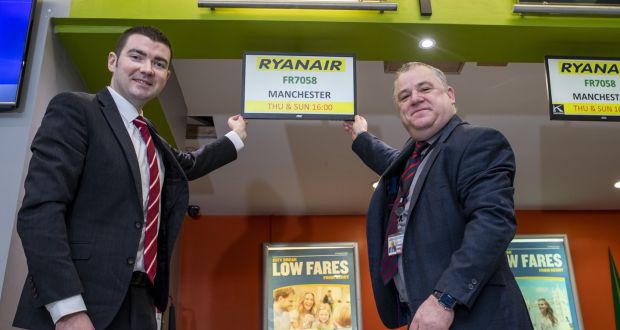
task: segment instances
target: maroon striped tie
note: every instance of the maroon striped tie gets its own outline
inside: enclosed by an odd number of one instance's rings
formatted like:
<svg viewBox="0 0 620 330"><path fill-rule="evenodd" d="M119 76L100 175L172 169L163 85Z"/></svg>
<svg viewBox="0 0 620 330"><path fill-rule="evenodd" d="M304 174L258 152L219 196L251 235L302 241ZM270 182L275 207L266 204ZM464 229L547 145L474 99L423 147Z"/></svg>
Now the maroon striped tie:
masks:
<svg viewBox="0 0 620 330"><path fill-rule="evenodd" d="M160 183L158 162L153 141L145 120L142 116L138 116L133 122L139 130L146 145L147 157L149 168L149 181L148 206L146 216L146 226L144 240L144 268L151 282L154 283L154 279L157 269L157 235L160 206L159 200L160 196Z"/></svg>
<svg viewBox="0 0 620 330"><path fill-rule="evenodd" d="M416 143L411 156L408 160L399 182L399 189L390 213L384 241L381 265L381 274L384 284L387 284L397 272L397 255L388 255L388 236L398 232L398 219L404 208L404 200L408 193L417 169L423 158L422 153L430 144L422 141Z"/></svg>

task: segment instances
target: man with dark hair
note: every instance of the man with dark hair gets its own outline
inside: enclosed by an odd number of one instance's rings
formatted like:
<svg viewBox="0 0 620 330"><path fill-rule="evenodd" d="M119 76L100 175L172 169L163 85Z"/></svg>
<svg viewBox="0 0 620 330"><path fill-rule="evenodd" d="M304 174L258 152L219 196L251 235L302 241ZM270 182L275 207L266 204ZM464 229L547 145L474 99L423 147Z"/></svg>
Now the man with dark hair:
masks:
<svg viewBox="0 0 620 330"><path fill-rule="evenodd" d="M14 321L14 326L32 329L157 329L160 323L158 319L167 306L171 255L188 203L188 180L196 179L234 160L246 137L245 120L239 115L228 118L231 131L216 141L194 152L186 153L173 149L157 132L151 123L142 116L142 106L160 94L170 76L171 46L167 38L154 27L136 27L125 31L119 39L116 50L108 54L108 68L112 75L110 86L94 94L63 92L51 100L31 147L32 155L25 184L25 195L17 220L17 230L22 240L29 271Z"/></svg>
<svg viewBox="0 0 620 330"><path fill-rule="evenodd" d="M383 323L391 329L409 324L409 329L531 329L532 325L521 293L508 265L505 250L515 234L516 224L513 201L515 165L513 152L506 138L496 130L466 124L456 115L455 94L441 71L423 63L413 62L405 65L397 74L394 86L394 98L403 125L410 136L402 150L392 148L368 132L367 120L358 115L353 122L344 122L344 128L353 138L353 150L381 179L372 197L367 215L367 240L371 278L376 305Z"/></svg>

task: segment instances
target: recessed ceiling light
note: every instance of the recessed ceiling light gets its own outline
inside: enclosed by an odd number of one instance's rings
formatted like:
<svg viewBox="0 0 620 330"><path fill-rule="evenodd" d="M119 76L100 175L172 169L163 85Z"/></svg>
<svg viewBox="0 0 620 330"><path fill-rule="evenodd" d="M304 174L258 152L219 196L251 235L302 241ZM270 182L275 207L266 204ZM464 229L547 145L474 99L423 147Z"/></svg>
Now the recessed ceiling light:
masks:
<svg viewBox="0 0 620 330"><path fill-rule="evenodd" d="M429 49L433 48L436 44L435 40L431 38L422 38L419 43L419 47L423 49Z"/></svg>
<svg viewBox="0 0 620 330"><path fill-rule="evenodd" d="M620 189L620 181L619 181L615 183L614 186L616 188Z"/></svg>

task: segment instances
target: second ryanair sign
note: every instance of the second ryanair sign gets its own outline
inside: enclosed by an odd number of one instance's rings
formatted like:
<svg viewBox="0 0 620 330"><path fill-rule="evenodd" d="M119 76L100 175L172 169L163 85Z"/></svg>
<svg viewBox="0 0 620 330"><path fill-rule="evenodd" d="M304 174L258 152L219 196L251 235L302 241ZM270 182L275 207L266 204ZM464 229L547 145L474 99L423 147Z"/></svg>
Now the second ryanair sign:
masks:
<svg viewBox="0 0 620 330"><path fill-rule="evenodd" d="M620 61L616 59L604 58L584 58L554 57L548 56L546 60L547 78L550 106L550 119L571 120L587 120L620 121Z"/></svg>
<svg viewBox="0 0 620 330"><path fill-rule="evenodd" d="M355 68L355 57L351 55L311 54L288 54L246 53L244 57L243 70L243 115L247 118L304 119L352 120L356 113Z"/></svg>

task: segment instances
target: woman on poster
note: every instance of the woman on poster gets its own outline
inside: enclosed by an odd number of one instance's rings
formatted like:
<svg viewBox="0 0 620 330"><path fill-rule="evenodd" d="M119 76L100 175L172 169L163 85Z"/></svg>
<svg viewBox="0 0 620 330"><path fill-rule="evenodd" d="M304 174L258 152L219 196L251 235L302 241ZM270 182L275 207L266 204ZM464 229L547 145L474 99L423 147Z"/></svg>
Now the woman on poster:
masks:
<svg viewBox="0 0 620 330"><path fill-rule="evenodd" d="M305 292L301 297L296 310L293 313L293 318L292 329L297 330L305 330L312 329L312 326L317 316L317 312L316 299L314 293L310 292Z"/></svg>
<svg viewBox="0 0 620 330"><path fill-rule="evenodd" d="M568 330L573 328L569 326L568 322L561 319L558 319L554 313L554 311L549 302L544 298L539 298L537 301L538 308L540 312L537 317L533 319L534 325L534 330Z"/></svg>

